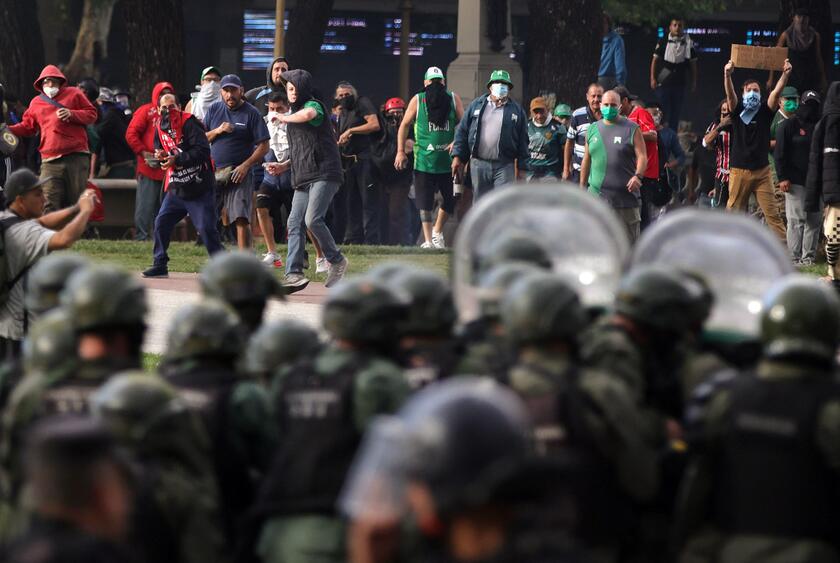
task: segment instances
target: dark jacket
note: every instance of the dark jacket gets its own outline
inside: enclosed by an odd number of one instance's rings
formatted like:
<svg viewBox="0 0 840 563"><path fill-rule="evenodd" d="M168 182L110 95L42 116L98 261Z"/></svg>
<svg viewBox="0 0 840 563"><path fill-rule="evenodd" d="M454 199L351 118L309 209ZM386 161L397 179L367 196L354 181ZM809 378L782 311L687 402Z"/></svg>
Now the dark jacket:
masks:
<svg viewBox="0 0 840 563"><path fill-rule="evenodd" d="M178 146L181 150L175 161L177 169L188 169L199 166L201 167L196 181L183 186L171 178L171 182L165 179L166 190L173 188L177 196L183 199L193 199L215 189L215 181L210 153L210 148L203 125L195 117L184 113L189 116L184 122L182 128L182 139ZM155 149L163 148L156 132L154 139Z"/></svg>
<svg viewBox="0 0 840 563"><path fill-rule="evenodd" d="M286 60L282 57L277 57L268 66L266 73L266 85L251 89L244 94L247 101L257 108L262 116L267 115L268 111L267 103L271 93L280 90L286 91L284 85L273 85L271 78L271 72L275 63L280 60Z"/></svg>
<svg viewBox="0 0 840 563"><path fill-rule="evenodd" d="M806 185L805 210L809 212L815 212L820 210L820 195L827 205L840 205L840 82L833 82L829 87L823 108L823 116L818 123L813 133Z"/></svg>
<svg viewBox="0 0 840 563"><path fill-rule="evenodd" d="M314 98L312 91L312 76L308 71L298 69L288 71L283 74L283 78L294 85L297 93L297 99L292 105L292 110L296 112L303 108L305 102L314 101L321 105L324 117L320 125L314 126L309 123L287 123L287 131L290 147L290 158L293 189L299 189L317 181L324 181L341 183L343 179L340 156L329 116L329 110L321 101Z"/></svg>
<svg viewBox="0 0 840 563"><path fill-rule="evenodd" d="M808 171L810 151L815 123L805 123L798 116L794 115L780 123L776 135L776 145L774 151L775 167L779 181L788 181L796 185L804 185Z"/></svg>
<svg viewBox="0 0 840 563"><path fill-rule="evenodd" d="M509 99L505 106L502 127L499 144L499 161L510 162L518 158L523 164L529 157L529 139L527 127L528 117L523 108L513 100ZM480 136L482 116L486 105L489 94L484 94L471 102L456 130L453 149L453 155L465 161L477 152Z"/></svg>
<svg viewBox="0 0 840 563"><path fill-rule="evenodd" d="M102 118L96 126L97 133L99 134L105 157L105 162L109 165L126 162L134 163L135 155L125 138L130 118L114 104L105 102L102 106Z"/></svg>

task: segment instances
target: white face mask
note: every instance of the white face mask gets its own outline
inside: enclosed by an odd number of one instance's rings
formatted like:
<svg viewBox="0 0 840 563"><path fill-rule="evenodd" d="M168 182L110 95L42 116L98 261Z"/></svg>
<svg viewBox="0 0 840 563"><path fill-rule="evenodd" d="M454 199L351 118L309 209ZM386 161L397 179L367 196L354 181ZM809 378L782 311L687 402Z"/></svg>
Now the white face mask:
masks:
<svg viewBox="0 0 840 563"><path fill-rule="evenodd" d="M273 111L269 111L266 116L269 124L273 122L277 123L276 119L277 120L281 114L278 112Z"/></svg>
<svg viewBox="0 0 840 563"><path fill-rule="evenodd" d="M210 81L201 85L200 92L206 95L213 96L218 96L221 89L220 86L220 82Z"/></svg>
<svg viewBox="0 0 840 563"><path fill-rule="evenodd" d="M495 83L490 85L490 90L491 94L496 98L500 99L508 96L509 86L505 84L499 83Z"/></svg>
<svg viewBox="0 0 840 563"><path fill-rule="evenodd" d="M56 94L60 91L58 87L44 87L43 90L44 94L45 94L50 98L54 98Z"/></svg>

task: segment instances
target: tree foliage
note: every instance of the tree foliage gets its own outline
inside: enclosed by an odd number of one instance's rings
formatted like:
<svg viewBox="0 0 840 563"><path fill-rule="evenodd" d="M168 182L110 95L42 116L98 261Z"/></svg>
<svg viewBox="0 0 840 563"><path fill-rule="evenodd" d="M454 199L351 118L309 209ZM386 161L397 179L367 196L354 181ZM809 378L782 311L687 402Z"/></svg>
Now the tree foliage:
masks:
<svg viewBox="0 0 840 563"><path fill-rule="evenodd" d="M635 0L631 1L623 0L603 0L604 9L615 21L629 24L642 25L656 25L673 16L681 16L685 17L705 13L712 13L724 10L737 2L732 0Z"/></svg>
<svg viewBox="0 0 840 563"><path fill-rule="evenodd" d="M118 0L84 0L82 16L78 31L74 50L70 60L64 69L69 82L74 83L89 75L99 79L98 66L102 59L107 58L107 46L114 6Z"/></svg>

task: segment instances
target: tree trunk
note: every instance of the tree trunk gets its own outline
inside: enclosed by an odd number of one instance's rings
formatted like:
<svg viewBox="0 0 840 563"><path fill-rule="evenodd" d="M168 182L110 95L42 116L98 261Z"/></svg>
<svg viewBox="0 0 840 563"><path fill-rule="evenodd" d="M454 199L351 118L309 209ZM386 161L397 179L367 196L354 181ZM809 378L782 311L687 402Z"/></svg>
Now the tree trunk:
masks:
<svg viewBox="0 0 840 563"><path fill-rule="evenodd" d="M556 93L556 99L576 104L582 103L588 84L597 79L597 71L600 59L602 37L601 0L528 0L529 13L541 15L529 18L527 37L528 95L532 97L544 93Z"/></svg>
<svg viewBox="0 0 840 563"><path fill-rule="evenodd" d="M0 22L4 22L0 36L0 73L6 92L13 93L22 99L26 103L34 93L32 85L45 64L44 47L37 12L37 0L0 0Z"/></svg>
<svg viewBox="0 0 840 563"><path fill-rule="evenodd" d="M289 18L289 26L285 42L285 52L292 68L302 68L314 73L317 67L321 46L333 5L335 0L298 0L296 7L291 12Z"/></svg>
<svg viewBox="0 0 840 563"><path fill-rule="evenodd" d="M779 35L792 24L794 8L803 7L808 9L810 14L810 25L819 33L821 41L821 53L825 66L826 78L830 73L830 68L833 63L834 55L833 47L834 35L832 24L831 4L830 0L779 0Z"/></svg>
<svg viewBox="0 0 840 563"><path fill-rule="evenodd" d="M102 59L107 56L107 43L114 6L117 0L85 0L80 24L73 53L64 70L70 84L75 83L86 77L93 77L99 80L98 65Z"/></svg>
<svg viewBox="0 0 840 563"><path fill-rule="evenodd" d="M171 82L177 91L181 91L180 87L184 76L184 20L183 5L180 0L124 0L123 11L126 23L126 34L130 88L133 93L135 106L145 103L149 100L154 84L161 81Z"/></svg>

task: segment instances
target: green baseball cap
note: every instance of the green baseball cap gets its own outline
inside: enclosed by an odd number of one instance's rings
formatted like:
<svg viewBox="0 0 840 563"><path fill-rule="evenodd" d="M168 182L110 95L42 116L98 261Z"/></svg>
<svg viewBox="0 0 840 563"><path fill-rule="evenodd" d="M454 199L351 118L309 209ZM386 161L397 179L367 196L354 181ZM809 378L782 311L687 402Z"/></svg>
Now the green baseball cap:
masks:
<svg viewBox="0 0 840 563"><path fill-rule="evenodd" d="M424 80L443 79L445 78L442 70L438 67L433 66L428 68L424 76Z"/></svg>
<svg viewBox="0 0 840 563"><path fill-rule="evenodd" d="M491 74L487 85L488 89L490 85L495 82L502 82L507 83L509 87L513 87L510 76L509 72L505 70L494 70Z"/></svg>
<svg viewBox="0 0 840 563"><path fill-rule="evenodd" d="M562 117L571 116L571 109L569 105L560 103L556 106L554 110L554 115L558 117Z"/></svg>
<svg viewBox="0 0 840 563"><path fill-rule="evenodd" d="M799 93L796 87L790 86L786 86L783 90L781 96L783 98L799 98Z"/></svg>
<svg viewBox="0 0 840 563"><path fill-rule="evenodd" d="M200 80L203 80L207 74L212 72L218 74L221 78L222 74L221 72L217 67L213 66L208 66L201 71Z"/></svg>

